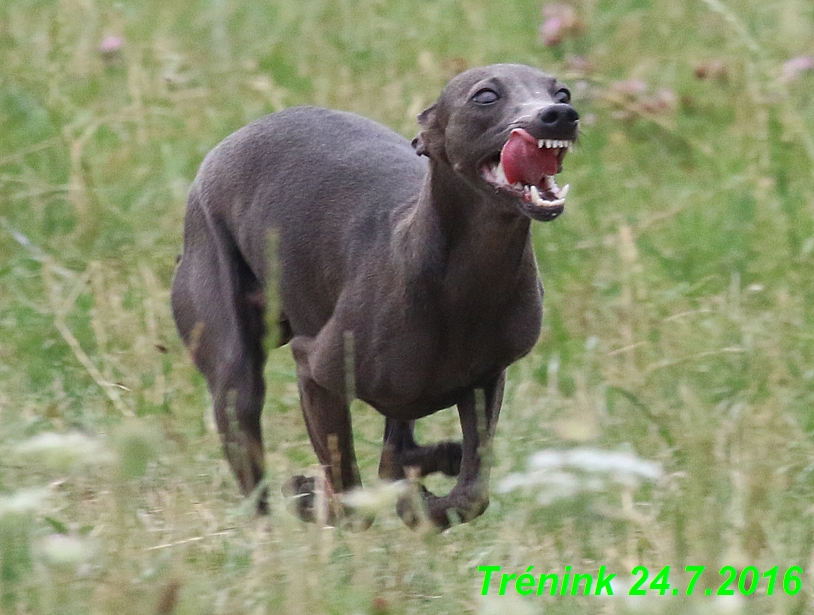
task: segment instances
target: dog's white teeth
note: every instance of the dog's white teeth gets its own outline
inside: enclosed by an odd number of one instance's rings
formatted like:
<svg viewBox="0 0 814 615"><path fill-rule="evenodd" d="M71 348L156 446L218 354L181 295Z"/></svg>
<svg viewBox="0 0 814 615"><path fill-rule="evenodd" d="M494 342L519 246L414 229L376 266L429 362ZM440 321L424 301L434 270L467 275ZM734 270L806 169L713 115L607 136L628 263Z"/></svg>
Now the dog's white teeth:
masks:
<svg viewBox="0 0 814 615"><path fill-rule="evenodd" d="M543 197L540 192L541 188L535 185L527 185L523 186L523 195L526 200L532 204L539 207L553 208L564 205L566 196L570 186L566 185L562 190L558 188L552 177L546 175L545 179L546 183L545 187L546 193L557 197L552 200L548 200Z"/></svg>
<svg viewBox="0 0 814 615"><path fill-rule="evenodd" d="M565 149L570 150L574 142L566 140L557 140L539 139L537 143L539 149L547 148L550 149Z"/></svg>
<svg viewBox="0 0 814 615"><path fill-rule="evenodd" d="M506 184L508 183L503 166L501 160L498 164L494 171L495 177L498 182L502 184Z"/></svg>

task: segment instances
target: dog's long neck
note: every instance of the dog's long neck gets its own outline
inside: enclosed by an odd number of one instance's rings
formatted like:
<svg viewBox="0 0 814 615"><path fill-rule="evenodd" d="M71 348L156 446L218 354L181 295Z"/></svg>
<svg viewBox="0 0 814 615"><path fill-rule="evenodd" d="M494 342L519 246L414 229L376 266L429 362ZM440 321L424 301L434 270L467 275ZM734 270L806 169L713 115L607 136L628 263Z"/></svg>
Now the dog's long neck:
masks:
<svg viewBox="0 0 814 615"><path fill-rule="evenodd" d="M418 197L396 226L395 248L403 270L412 283L438 284L448 286L447 290L462 301L472 300L479 302L488 299L481 294L487 293L498 298L514 286L524 263L524 254L530 249L530 220L521 214L508 211L493 200L498 198L487 191L478 190L460 176L446 163L430 160L430 168Z"/></svg>

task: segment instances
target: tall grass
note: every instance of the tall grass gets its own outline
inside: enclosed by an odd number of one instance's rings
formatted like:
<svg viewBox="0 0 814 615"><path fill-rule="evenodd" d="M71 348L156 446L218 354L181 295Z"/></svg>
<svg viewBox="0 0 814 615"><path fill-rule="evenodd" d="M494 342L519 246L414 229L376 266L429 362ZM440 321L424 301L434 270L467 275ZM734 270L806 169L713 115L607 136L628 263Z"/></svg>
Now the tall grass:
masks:
<svg viewBox="0 0 814 615"><path fill-rule="evenodd" d="M625 598L482 595L478 565L500 565L505 572L594 571L603 564L628 583L632 566L672 567L671 583L688 564L709 565L704 586L719 586L718 567L811 567L814 436L814 112L811 74L783 75L784 61L813 52L814 7L804 0L572 1L582 29L555 48L540 43L540 3L307 0L295 3L230 0L120 3L92 0L15 0L0 5L0 612L5 613L685 613L805 613L811 610L809 577L798 594L738 598L646 596L642 603ZM565 218L535 228L535 246L547 292L543 335L534 353L511 368L495 449L495 482L522 471L536 450L588 447L629 453L661 465L663 477L634 489L608 485L551 501L530 488L496 494L485 517L437 536L414 534L385 506L373 528L361 535L302 525L287 513L277 488L291 473L315 463L299 412L294 366L285 348L272 353L267 370L269 388L264 420L273 508L268 519L252 518L221 455L204 384L189 363L169 317L168 292L180 240L185 191L204 154L225 135L266 112L303 103L350 109L413 136L416 114L432 101L448 78L464 67L497 61L529 62L562 76L572 86L584 122L578 150L565 161L564 181L573 185ZM373 484L383 422L374 412L358 403L353 414L363 478ZM449 410L418 425L423 441L455 436L455 415ZM111 51L99 51L106 36L120 37Z"/></svg>

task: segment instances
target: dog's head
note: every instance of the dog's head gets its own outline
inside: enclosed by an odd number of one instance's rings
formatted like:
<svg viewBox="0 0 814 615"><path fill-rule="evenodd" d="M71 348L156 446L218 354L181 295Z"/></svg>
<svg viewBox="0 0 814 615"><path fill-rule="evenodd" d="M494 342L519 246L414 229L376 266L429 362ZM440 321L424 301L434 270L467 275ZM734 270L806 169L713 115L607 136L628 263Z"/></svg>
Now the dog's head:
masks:
<svg viewBox="0 0 814 615"><path fill-rule="evenodd" d="M533 219L547 221L562 213L568 186L559 189L553 177L561 171L563 158L578 136L579 115L570 103L570 92L554 78L537 69L523 65L499 64L468 70L451 80L435 103L420 114L418 120L422 130L413 142L417 153L451 166L456 173L483 189L493 190L504 201L511 201L524 214Z"/></svg>

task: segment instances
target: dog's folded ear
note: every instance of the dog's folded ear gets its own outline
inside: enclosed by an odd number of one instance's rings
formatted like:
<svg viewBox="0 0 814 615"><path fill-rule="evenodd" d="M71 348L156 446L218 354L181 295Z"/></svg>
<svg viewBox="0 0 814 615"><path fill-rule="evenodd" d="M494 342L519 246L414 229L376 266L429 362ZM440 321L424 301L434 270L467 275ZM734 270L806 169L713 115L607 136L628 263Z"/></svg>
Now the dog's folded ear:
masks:
<svg viewBox="0 0 814 615"><path fill-rule="evenodd" d="M428 154L424 141L422 137L422 132L417 135L412 139L411 144L414 149L419 156L429 155Z"/></svg>
<svg viewBox="0 0 814 615"><path fill-rule="evenodd" d="M445 159L444 144L444 130L440 125L438 104L435 103L418 115L418 122L422 130L411 142L413 147L418 155L427 157L438 160Z"/></svg>

